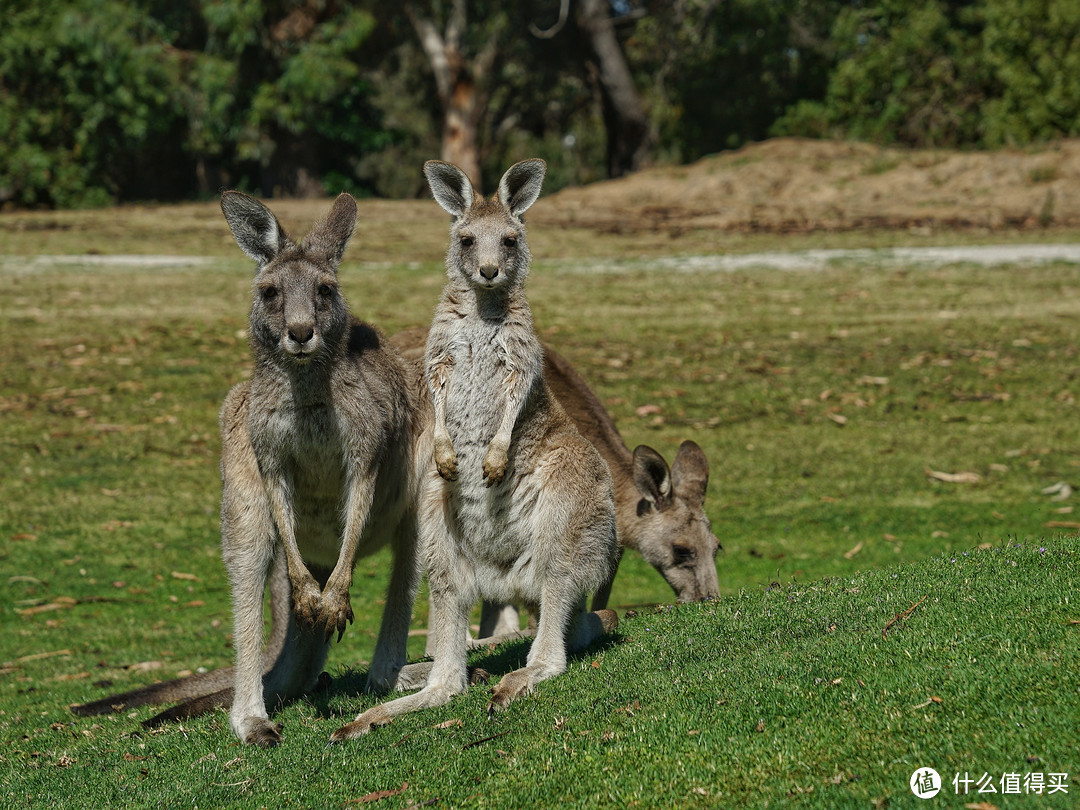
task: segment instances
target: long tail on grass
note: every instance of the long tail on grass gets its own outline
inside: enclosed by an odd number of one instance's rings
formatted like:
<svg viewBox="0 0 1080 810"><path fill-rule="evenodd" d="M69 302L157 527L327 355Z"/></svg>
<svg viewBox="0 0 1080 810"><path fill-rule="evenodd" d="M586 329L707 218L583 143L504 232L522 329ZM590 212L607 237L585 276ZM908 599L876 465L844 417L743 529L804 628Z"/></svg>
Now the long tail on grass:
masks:
<svg viewBox="0 0 1080 810"><path fill-rule="evenodd" d="M178 705L159 713L141 724L147 728L204 715L218 708L230 708L233 700L233 667L229 666L215 670L157 683L69 707L76 716L90 716L121 712L140 706L182 702ZM271 631L264 654L264 676L273 666L283 649L288 629L291 593L285 566L276 560L270 578Z"/></svg>

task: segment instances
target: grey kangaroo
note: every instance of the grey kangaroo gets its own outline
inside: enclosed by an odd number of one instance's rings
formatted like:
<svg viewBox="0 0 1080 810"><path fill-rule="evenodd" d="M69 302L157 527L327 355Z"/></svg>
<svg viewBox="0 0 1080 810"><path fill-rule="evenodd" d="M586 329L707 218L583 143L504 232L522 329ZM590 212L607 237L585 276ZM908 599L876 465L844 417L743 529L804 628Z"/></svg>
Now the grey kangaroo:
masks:
<svg viewBox="0 0 1080 810"><path fill-rule="evenodd" d="M499 601L521 600L539 607L539 624L524 667L506 674L493 690L489 711L500 708L566 669L567 648L581 649L618 622L613 612L585 614L585 596L608 579L617 549L612 479L605 463L555 399L543 378L543 349L534 331L524 288L530 260L522 215L537 200L545 171L543 160L528 160L508 168L491 200L479 196L462 170L441 161L430 161L423 167L435 199L453 218L447 260L448 280L427 340L425 371L433 409L433 463L426 475L419 512L420 544L428 576L435 652L423 690L373 707L331 735L333 741L355 738L403 713L443 704L467 688L466 647L469 608L478 597Z"/></svg>
<svg viewBox="0 0 1080 810"><path fill-rule="evenodd" d="M705 512L704 504L710 466L702 449L693 441L683 441L670 468L661 454L647 445L638 445L632 453L597 395L566 358L546 345L544 349L544 376L552 392L582 434L599 450L614 479L619 559L625 548L637 550L666 579L679 602L691 602L720 596L715 559L720 546ZM477 644L487 644L489 637L511 633L519 629L516 609L485 603ZM390 337L408 361L421 359L429 331L411 328ZM596 590L591 603L593 611L606 608L617 570L618 561L607 580Z"/></svg>
<svg viewBox="0 0 1080 810"><path fill-rule="evenodd" d="M594 444L609 467L614 480L618 543L617 557L608 578L595 590L591 605L593 612L606 608L624 548L636 549L668 582L680 602L691 602L720 596L715 557L720 547L704 508L709 472L708 459L694 441L683 441L670 468L662 455L648 445L638 445L631 454L606 410L576 370L562 357L549 349L545 351L545 376L553 393L581 431ZM520 630L520 620L515 606L484 601L477 645L486 644L487 637L503 637Z"/></svg>
<svg viewBox="0 0 1080 810"><path fill-rule="evenodd" d="M352 318L338 286L337 269L356 222L356 204L344 194L301 243L292 242L268 208L240 192L225 192L220 205L239 247L258 264L250 313L250 339L254 361L252 378L229 391L221 411L223 500L221 518L224 561L232 586L236 667L189 679L189 689L214 690L171 716L192 716L216 705L231 705L230 726L242 741L266 747L281 741L281 726L269 720L267 709L314 688L335 631L340 639L353 615L348 594L356 559L389 545L393 553L393 568L381 627L367 683L370 691L393 689L405 660L407 635L419 574L416 544L417 453L426 411L417 377L377 330ZM268 575L280 595L272 605L273 630L265 663L262 649L263 601ZM82 715L101 710L107 699L73 709ZM232 691L223 683L231 675Z"/></svg>

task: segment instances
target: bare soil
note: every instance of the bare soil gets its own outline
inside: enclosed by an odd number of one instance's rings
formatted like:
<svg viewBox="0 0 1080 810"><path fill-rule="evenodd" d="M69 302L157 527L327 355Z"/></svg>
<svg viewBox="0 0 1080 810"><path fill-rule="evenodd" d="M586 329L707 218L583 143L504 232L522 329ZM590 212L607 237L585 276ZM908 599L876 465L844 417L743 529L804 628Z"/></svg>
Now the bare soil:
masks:
<svg viewBox="0 0 1080 810"><path fill-rule="evenodd" d="M622 179L564 191L547 198L536 216L552 221L605 229L718 229L734 231L755 230L781 232L870 228L1039 228L1080 225L1080 140L1068 140L1034 151L1005 150L992 152L886 149L867 144L783 138L771 140L705 158L687 166L647 170Z"/></svg>
<svg viewBox="0 0 1080 810"><path fill-rule="evenodd" d="M1080 227L1080 140L1068 140L1038 149L974 152L890 149L861 143L775 139L705 158L690 165L650 169L622 179L569 189L542 198L528 216L537 226L531 238L535 253L549 257L642 256L758 250L778 235L806 235L817 241L788 243L797 246L853 246L866 240L858 234L902 233L913 238L965 232L982 242L1023 237L1059 242ZM132 205L94 211L6 212L0 215L0 254L145 253L148 241L158 253L193 255L234 255L235 246L214 202L174 205ZM431 200L361 200L359 225L349 256L369 261L437 261L444 251L447 217ZM289 231L301 233L326 210L326 200L277 200L271 205Z"/></svg>

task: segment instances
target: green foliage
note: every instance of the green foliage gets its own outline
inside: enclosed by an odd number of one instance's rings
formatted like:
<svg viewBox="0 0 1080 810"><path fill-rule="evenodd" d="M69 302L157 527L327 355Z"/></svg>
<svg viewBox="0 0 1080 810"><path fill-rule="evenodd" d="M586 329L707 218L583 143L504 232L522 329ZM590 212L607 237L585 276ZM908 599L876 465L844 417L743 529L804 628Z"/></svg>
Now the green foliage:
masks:
<svg viewBox="0 0 1080 810"><path fill-rule="evenodd" d="M987 123L983 141L989 146L1026 144L1063 136L1080 135L1080 54L1076 47L1080 31L1080 6L1070 0L995 0L986 4L982 56L993 71L1001 89L996 97L988 99L982 109Z"/></svg>
<svg viewBox="0 0 1080 810"><path fill-rule="evenodd" d="M752 0L735 0L721 3L681 4L679 11L658 5L651 14L640 21L626 42L628 57L641 74L640 84L648 98L661 152L677 159L687 160L766 137L773 122L797 99L821 97L828 77L828 31L842 3L787 0L763 3Z"/></svg>
<svg viewBox="0 0 1080 810"><path fill-rule="evenodd" d="M978 145L992 147L1032 143L1080 133L1080 59L1073 44L1080 33L1080 10L1070 0L983 0L973 3L930 0L914 4L897 0L882 0L873 4L848 6L838 15L830 37L837 54L824 99L802 99L777 121L772 133L854 138L921 147Z"/></svg>
<svg viewBox="0 0 1080 810"><path fill-rule="evenodd" d="M143 196L166 195L175 173L159 165L180 158L175 143L161 143L178 123L176 104L178 60L168 48L160 26L147 13L120 0L45 0L7 4L0 36L0 200L24 206L51 205L78 207L107 204L123 193Z"/></svg>
<svg viewBox="0 0 1080 810"><path fill-rule="evenodd" d="M942 0L928 0L914 5L903 0L886 0L864 7L848 7L836 18L831 40L837 51L837 64L831 74L825 100L800 102L775 128L776 133L842 136L918 146L943 146L978 142L982 136L980 104L985 97L989 74L979 48L977 11L965 4L951 4Z"/></svg>

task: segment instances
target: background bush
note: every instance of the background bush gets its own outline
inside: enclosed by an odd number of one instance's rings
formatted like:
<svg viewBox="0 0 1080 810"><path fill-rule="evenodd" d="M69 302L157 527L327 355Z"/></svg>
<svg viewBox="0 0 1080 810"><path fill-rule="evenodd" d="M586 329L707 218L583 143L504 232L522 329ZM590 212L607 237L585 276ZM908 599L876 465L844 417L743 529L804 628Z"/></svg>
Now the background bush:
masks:
<svg viewBox="0 0 1080 810"><path fill-rule="evenodd" d="M451 3L416 0L180 0L11 0L0 33L0 205L7 207L81 207L138 199L181 199L212 195L227 185L266 195L316 195L346 190L358 195L413 196L422 192L419 162L439 153L442 121L432 70L411 22L419 14L444 18ZM1080 6L1070 0L869 0L778 0L766 4L751 0L620 0L610 3L613 25L651 122L651 155L656 162L686 161L773 135L863 139L919 147L995 147L1035 143L1080 134ZM534 153L549 160L551 190L605 177L605 134L597 70L573 24L558 29L559 0L536 0L508 6L484 0L468 0L461 58L492 42L499 49L491 70L473 78L483 85L478 154L485 176L495 176L511 161ZM539 38L536 29L556 29L554 36Z"/></svg>

